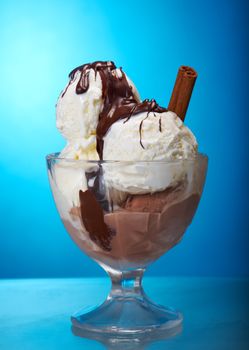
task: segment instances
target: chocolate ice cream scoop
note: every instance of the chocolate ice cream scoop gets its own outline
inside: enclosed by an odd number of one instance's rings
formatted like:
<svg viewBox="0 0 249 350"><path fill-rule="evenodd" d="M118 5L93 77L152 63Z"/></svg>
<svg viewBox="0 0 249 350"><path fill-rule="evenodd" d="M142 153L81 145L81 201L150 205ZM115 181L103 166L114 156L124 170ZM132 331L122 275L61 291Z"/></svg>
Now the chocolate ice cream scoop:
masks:
<svg viewBox="0 0 249 350"><path fill-rule="evenodd" d="M124 209L135 212L144 212L157 213L161 213L166 204L172 202L174 198L180 190L180 185L176 185L175 187L169 187L165 190L164 191L146 194L136 195L129 196L126 201L122 206Z"/></svg>

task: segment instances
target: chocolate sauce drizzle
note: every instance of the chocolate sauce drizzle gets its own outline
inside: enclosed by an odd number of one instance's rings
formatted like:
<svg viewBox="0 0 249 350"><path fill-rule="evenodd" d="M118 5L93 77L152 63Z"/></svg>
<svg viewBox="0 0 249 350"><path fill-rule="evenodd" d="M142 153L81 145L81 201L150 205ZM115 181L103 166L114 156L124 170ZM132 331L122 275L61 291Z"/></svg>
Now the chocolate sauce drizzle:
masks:
<svg viewBox="0 0 249 350"><path fill-rule="evenodd" d="M99 116L99 120L96 132L97 144L97 149L100 159L103 159L103 153L104 137L111 126L119 120L125 119L124 123L128 122L132 116L143 112L147 112L147 116L141 121L139 129L141 147L145 148L142 142L142 126L144 121L148 116L150 112L164 113L167 109L159 106L154 99L150 100L147 99L141 102L137 99L132 89L127 80L122 68L120 68L120 73L116 71L116 65L111 61L96 61L96 62L85 64L75 68L69 75L70 80L69 85L74 81L76 72L80 71L80 77L76 87L76 94L81 94L86 92L89 87L89 79L90 69L93 69L96 77L98 72L102 82L102 96L104 103L103 109ZM161 132L161 122L159 122L159 129ZM66 90L62 93L65 94Z"/></svg>
<svg viewBox="0 0 249 350"><path fill-rule="evenodd" d="M160 116L159 121L159 131L162 132L161 118Z"/></svg>
<svg viewBox="0 0 249 350"><path fill-rule="evenodd" d="M159 106L154 99L140 102L128 82L122 68L117 72L115 64L111 61L96 61L96 62L85 64L74 69L69 75L70 80L67 86L61 96L63 98L69 86L75 81L77 72L80 72L80 77L76 86L76 94L83 94L89 89L89 80L90 68L95 71L95 80L98 72L102 82L102 96L104 104L102 111L99 115L99 119L96 131L97 149L100 159L103 159L103 153L104 137L112 125L119 120L124 119L124 123L128 122L132 116L143 112L147 112L146 116L140 123L139 130L140 140L140 144L143 149L145 148L142 141L142 129L143 123L148 117L151 112L156 113L162 113L168 110ZM105 251L111 251L111 241L115 233L106 224L104 220L104 213L106 210L105 200L97 198L94 189L88 189L86 192L80 191L79 192L81 219L92 240ZM161 131L161 117L159 120L159 131ZM94 176L98 177L98 174L94 174Z"/></svg>
<svg viewBox="0 0 249 350"><path fill-rule="evenodd" d="M90 238L99 246L106 251L111 251L111 241L114 234L110 227L107 226L104 220L104 214L100 203L96 200L95 196L90 189L84 192L80 190L79 192L80 204L81 218L83 222L85 228L89 233Z"/></svg>

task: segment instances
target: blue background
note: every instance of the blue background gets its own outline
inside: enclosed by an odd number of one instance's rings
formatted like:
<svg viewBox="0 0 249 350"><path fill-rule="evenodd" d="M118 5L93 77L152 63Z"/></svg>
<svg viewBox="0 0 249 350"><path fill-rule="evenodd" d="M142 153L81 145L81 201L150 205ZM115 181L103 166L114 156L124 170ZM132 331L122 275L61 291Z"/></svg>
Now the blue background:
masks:
<svg viewBox="0 0 249 350"><path fill-rule="evenodd" d="M72 68L86 62L111 59L125 70L135 83L143 98L156 98L160 104L167 106L179 65L183 64L195 67L199 74L185 123L193 130L199 142L200 150L208 154L210 158L208 177L203 197L195 218L182 243L173 249L150 267L148 273L152 275L197 275L236 276L249 274L248 253L248 205L247 192L248 118L248 33L247 27L249 7L247 1L156 1L95 1L0 1L0 40L1 44L0 65L0 109L1 113L0 162L1 199L0 204L0 277L101 276L104 272L74 245L63 227L55 208L48 184L44 158L46 154L63 149L64 141L55 128L55 105L57 97L67 81L67 75Z"/></svg>

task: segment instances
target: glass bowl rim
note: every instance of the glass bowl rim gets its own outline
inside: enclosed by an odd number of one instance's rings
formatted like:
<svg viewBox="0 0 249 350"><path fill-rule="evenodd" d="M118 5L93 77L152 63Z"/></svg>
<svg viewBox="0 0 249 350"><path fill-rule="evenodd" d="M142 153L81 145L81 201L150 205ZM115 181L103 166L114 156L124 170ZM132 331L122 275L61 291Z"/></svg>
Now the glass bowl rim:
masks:
<svg viewBox="0 0 249 350"><path fill-rule="evenodd" d="M60 157L60 152L57 152L49 154L46 157L47 162L54 161L64 161L70 163L85 164L83 163L98 164L131 164L135 163L142 164L158 164L156 163L163 164L173 163L190 162L204 160L204 159L208 160L208 156L206 154L198 152L196 156L192 158L180 158L176 159L154 160L92 160L76 159L72 158Z"/></svg>

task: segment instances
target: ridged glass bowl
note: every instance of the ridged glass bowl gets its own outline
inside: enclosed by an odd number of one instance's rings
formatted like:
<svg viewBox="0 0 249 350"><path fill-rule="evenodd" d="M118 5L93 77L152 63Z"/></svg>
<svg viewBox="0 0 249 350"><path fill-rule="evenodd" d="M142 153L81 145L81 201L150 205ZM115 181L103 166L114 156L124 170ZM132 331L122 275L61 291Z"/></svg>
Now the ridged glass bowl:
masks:
<svg viewBox="0 0 249 350"><path fill-rule="evenodd" d="M68 232L80 249L99 264L111 278L112 288L106 300L101 305L90 310L81 310L72 316L72 322L74 326L88 332L102 332L115 335L148 333L157 330L169 330L180 325L182 321L182 314L170 308L155 304L145 294L141 285L142 278L146 267L179 242L192 220L201 197L207 170L207 157L201 153L194 159L184 159L169 161L89 161L61 158L58 153L47 155L48 175L55 202L61 218Z"/></svg>

